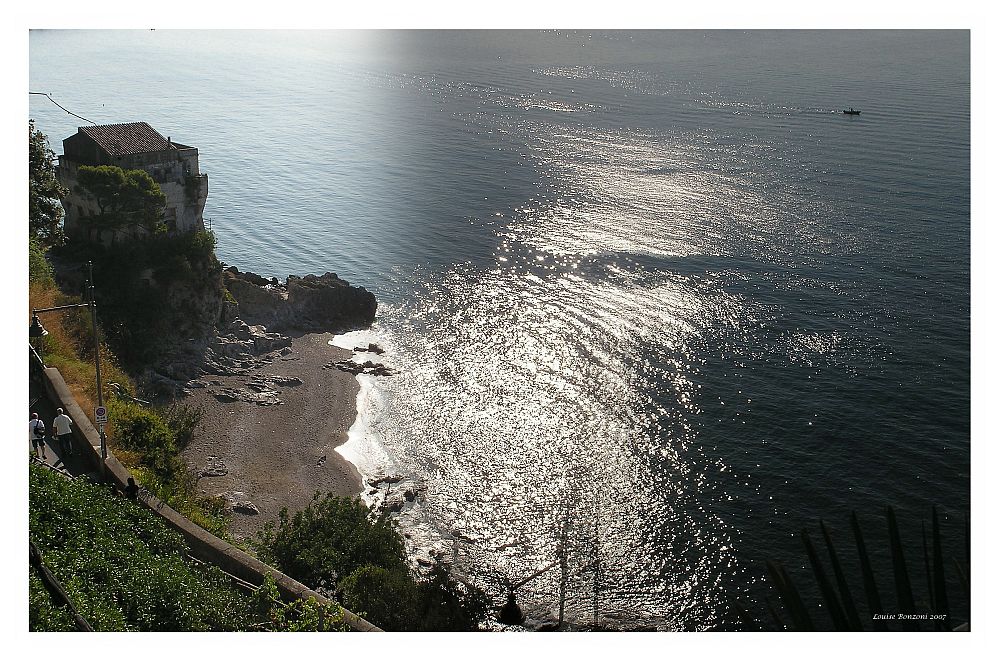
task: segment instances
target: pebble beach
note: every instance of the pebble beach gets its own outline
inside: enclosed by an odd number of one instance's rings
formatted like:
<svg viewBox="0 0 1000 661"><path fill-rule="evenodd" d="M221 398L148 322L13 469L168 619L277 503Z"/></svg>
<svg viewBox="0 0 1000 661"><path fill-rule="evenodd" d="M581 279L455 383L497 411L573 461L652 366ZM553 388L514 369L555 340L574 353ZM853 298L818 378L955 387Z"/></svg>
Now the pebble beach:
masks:
<svg viewBox="0 0 1000 661"><path fill-rule="evenodd" d="M334 450L348 439L348 431L356 417L356 401L359 385L354 375L330 366L335 362L351 358L352 351L330 345L331 333L312 333L292 336L290 350L239 375L208 375L199 380L204 387L194 388L179 403L202 408L202 418L193 438L182 456L199 478L198 489L207 495L225 497L234 507L229 530L236 540L251 537L268 521L276 521L282 506L294 512L307 506L316 491L344 496L358 496L363 490L361 475L354 466ZM235 391L255 395L256 401L230 400L227 394Z"/></svg>

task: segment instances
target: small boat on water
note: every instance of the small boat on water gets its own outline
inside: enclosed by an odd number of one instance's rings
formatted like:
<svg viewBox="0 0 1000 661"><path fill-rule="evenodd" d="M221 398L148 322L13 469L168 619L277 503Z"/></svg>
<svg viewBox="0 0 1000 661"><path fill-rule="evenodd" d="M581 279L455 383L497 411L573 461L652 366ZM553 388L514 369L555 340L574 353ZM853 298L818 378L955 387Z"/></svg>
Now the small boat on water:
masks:
<svg viewBox="0 0 1000 661"><path fill-rule="evenodd" d="M856 110L851 107L850 109L841 111L846 115L860 115L861 111L860 110Z"/></svg>

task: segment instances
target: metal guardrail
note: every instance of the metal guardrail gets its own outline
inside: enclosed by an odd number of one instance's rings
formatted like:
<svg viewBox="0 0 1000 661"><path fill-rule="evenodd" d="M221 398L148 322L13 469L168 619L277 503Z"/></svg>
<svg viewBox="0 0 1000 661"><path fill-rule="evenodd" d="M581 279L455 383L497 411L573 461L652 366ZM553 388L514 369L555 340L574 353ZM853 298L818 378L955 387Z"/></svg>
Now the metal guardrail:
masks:
<svg viewBox="0 0 1000 661"><path fill-rule="evenodd" d="M29 358L32 365L41 368L45 367L44 363L40 355L34 347L29 343Z"/></svg>

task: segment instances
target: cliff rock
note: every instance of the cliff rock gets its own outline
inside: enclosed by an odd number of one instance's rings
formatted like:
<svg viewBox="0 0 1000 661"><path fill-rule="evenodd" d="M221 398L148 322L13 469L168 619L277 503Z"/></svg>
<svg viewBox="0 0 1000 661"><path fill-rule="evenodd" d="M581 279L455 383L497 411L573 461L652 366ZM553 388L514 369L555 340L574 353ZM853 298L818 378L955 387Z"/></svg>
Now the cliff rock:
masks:
<svg viewBox="0 0 1000 661"><path fill-rule="evenodd" d="M173 322L174 332L163 334L159 340L161 357L145 369L144 380L154 393L173 396L195 386L192 381L206 374L241 374L267 363L290 346L291 340L285 333L292 331L336 333L369 326L373 321L377 305L374 295L363 288L352 286L332 273L316 276L289 276L286 283L229 267L221 272L221 278L200 288L174 287L167 290L172 309L185 311L181 318ZM221 391L215 396L267 405L279 404L281 400L258 393L251 397Z"/></svg>
<svg viewBox="0 0 1000 661"><path fill-rule="evenodd" d="M283 285L275 279L267 280L253 273L243 273L234 267L229 267L223 273L223 284L238 304L238 317L250 325L262 325L271 331L341 332L371 326L377 307L375 296L362 287L354 287L334 273L327 273L321 276L309 275L301 277L290 275Z"/></svg>

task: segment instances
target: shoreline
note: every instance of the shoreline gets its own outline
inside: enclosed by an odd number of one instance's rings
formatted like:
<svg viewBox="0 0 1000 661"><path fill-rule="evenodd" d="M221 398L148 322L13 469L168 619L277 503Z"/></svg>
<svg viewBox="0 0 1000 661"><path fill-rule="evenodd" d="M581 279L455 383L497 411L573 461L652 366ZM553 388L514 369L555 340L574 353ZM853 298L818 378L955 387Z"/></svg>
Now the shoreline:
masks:
<svg viewBox="0 0 1000 661"><path fill-rule="evenodd" d="M361 373L354 377L357 387L355 391L355 420L348 430L346 441L337 447L336 452L351 464L360 472L362 480L361 498L368 506L376 506L380 504L380 499L375 497L379 490L372 487L371 481L399 473L396 464L386 451L378 434L374 432L370 412L369 400L375 388L375 376ZM353 362L361 364L366 360L378 360L380 354L354 350L355 348L368 346L372 343L380 344L384 340L376 335L371 328L367 328L334 335L330 343L351 353Z"/></svg>
<svg viewBox="0 0 1000 661"><path fill-rule="evenodd" d="M353 351L329 344L334 333L292 334L290 350L238 375L205 375L197 381L205 387L191 388L191 394L178 398L177 403L202 408L202 417L192 440L180 455L198 477L198 491L210 496L223 496L234 506L228 530L237 540L252 537L266 522L277 521L279 511L286 506L290 513L306 508L316 491L350 497L362 497L365 487L359 469L336 450L348 442L348 433L357 418L357 396L361 388L355 375L325 365L352 357ZM249 381L268 379L267 393L281 402L268 405L245 401L222 401L216 396L225 388L247 388Z"/></svg>

